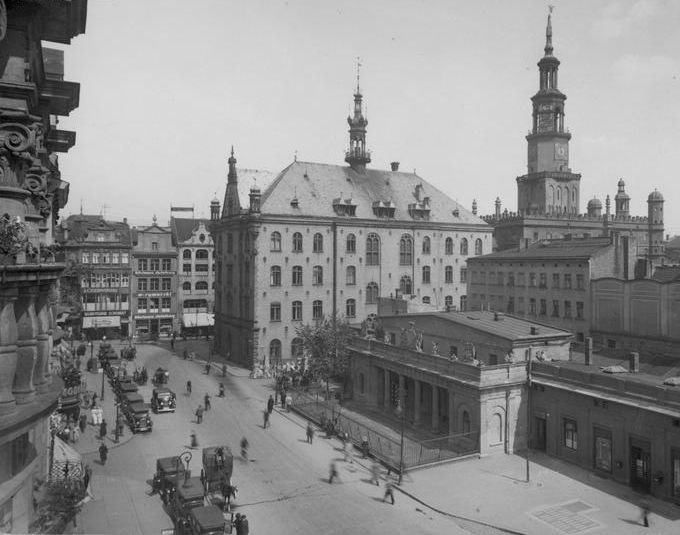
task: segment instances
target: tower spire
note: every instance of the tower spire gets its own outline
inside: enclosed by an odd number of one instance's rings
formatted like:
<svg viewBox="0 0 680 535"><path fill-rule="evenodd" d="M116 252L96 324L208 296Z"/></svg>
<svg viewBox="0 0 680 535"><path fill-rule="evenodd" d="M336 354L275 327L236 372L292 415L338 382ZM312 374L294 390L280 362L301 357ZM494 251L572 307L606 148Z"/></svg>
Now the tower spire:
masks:
<svg viewBox="0 0 680 535"><path fill-rule="evenodd" d="M232 144L230 155L228 159L229 171L228 169L227 185L225 193L225 197L223 207L223 216L239 215L241 208L238 190L238 176L236 166L237 161L234 155L234 149Z"/></svg>
<svg viewBox="0 0 680 535"><path fill-rule="evenodd" d="M354 95L354 105L353 116L348 116L347 121L349 125L350 142L349 147L346 151L345 161L355 170L361 172L365 170L366 164L371 162L370 152L366 147L366 129L368 122L363 113L362 102L362 95L360 91L360 69L361 65L360 58L357 56L357 86Z"/></svg>
<svg viewBox="0 0 680 535"><path fill-rule="evenodd" d="M551 15L553 11L554 7L553 5L549 5L549 12L547 21L546 32L546 42L544 50L546 56L552 56L553 51L552 38L552 34Z"/></svg>

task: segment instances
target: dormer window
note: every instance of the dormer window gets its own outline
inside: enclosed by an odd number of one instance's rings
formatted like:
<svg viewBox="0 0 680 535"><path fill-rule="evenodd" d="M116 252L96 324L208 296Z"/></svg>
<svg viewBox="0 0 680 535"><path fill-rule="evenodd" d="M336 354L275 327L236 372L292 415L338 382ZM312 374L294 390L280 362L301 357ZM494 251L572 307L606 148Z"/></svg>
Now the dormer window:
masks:
<svg viewBox="0 0 680 535"><path fill-rule="evenodd" d="M409 204L408 207L409 214L413 219L424 220L429 220L430 214L429 199L425 199L429 202L426 203L425 201L416 203Z"/></svg>
<svg viewBox="0 0 680 535"><path fill-rule="evenodd" d="M344 199L338 197L333 200L333 208L336 214L340 216L356 216L356 211L357 205L352 198Z"/></svg>
<svg viewBox="0 0 680 535"><path fill-rule="evenodd" d="M394 218L395 214L396 208L395 204L391 201L375 201L372 206L374 214L375 215L380 218Z"/></svg>

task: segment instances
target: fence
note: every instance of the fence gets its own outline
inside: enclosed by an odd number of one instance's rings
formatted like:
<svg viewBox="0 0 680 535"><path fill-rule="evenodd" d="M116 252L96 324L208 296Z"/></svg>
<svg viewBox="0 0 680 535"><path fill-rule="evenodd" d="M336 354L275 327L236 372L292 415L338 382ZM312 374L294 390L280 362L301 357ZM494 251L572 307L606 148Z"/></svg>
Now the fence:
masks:
<svg viewBox="0 0 680 535"><path fill-rule="evenodd" d="M351 442L359 447L364 439L368 440L370 454L395 471L399 471L401 455L401 431L399 422L396 430L362 420L361 416L345 412L340 404L320 399L314 392L300 391L293 394L293 409L309 419L318 423L330 420L334 425L334 431L338 433L347 433ZM438 437L427 440L420 440L404 434L403 455L403 468L408 469L452 459L479 452L479 432L471 432Z"/></svg>

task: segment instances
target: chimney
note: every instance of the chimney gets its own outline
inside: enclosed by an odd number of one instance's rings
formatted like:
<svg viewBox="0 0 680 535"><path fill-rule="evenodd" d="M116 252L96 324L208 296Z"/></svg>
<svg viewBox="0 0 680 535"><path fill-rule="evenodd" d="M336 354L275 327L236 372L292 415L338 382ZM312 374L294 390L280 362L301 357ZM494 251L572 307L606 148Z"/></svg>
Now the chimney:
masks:
<svg viewBox="0 0 680 535"><path fill-rule="evenodd" d="M127 219L125 216L123 219L123 223L126 224L128 223Z"/></svg>
<svg viewBox="0 0 680 535"><path fill-rule="evenodd" d="M590 366L592 362L593 341L592 337L586 337L585 342L585 364L586 366Z"/></svg>
<svg viewBox="0 0 680 535"><path fill-rule="evenodd" d="M391 171L395 172L399 171L399 167L400 163L396 161L394 161L390 163L391 169Z"/></svg>
<svg viewBox="0 0 680 535"><path fill-rule="evenodd" d="M639 353L637 352L631 352L629 355L629 372L632 373L638 373L639 371Z"/></svg>

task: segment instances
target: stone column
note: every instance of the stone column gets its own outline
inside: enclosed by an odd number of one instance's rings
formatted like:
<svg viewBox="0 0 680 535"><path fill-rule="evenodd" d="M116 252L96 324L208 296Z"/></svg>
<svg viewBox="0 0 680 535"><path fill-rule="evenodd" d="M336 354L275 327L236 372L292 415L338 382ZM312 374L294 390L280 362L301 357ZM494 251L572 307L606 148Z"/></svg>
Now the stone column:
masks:
<svg viewBox="0 0 680 535"><path fill-rule="evenodd" d="M390 393L391 389L390 370L384 369L384 400L383 406L385 411L388 411L390 407Z"/></svg>
<svg viewBox="0 0 680 535"><path fill-rule="evenodd" d="M418 379L414 379L414 424L415 426L419 425L420 421L420 413L421 409L420 405L421 395L421 383Z"/></svg>
<svg viewBox="0 0 680 535"><path fill-rule="evenodd" d="M17 342L17 352L18 358L13 390L17 404L30 403L35 397L35 389L33 383L33 372L37 357L37 345L38 323L35 307L38 289L34 287L21 289L16 307L18 337Z"/></svg>
<svg viewBox="0 0 680 535"><path fill-rule="evenodd" d="M431 421L432 433L439 433L439 388L435 385L431 385L432 391L432 406Z"/></svg>
<svg viewBox="0 0 680 535"><path fill-rule="evenodd" d="M17 365L17 346L16 344L18 335L14 307L16 299L16 291L0 291L0 416L15 411L16 401L12 391L14 378Z"/></svg>
<svg viewBox="0 0 680 535"><path fill-rule="evenodd" d="M47 380L49 373L50 345L50 316L49 311L50 307L47 293L50 288L46 286L41 286L36 305L38 332L37 336L36 361L33 373L33 384L38 392L45 392L49 387Z"/></svg>

